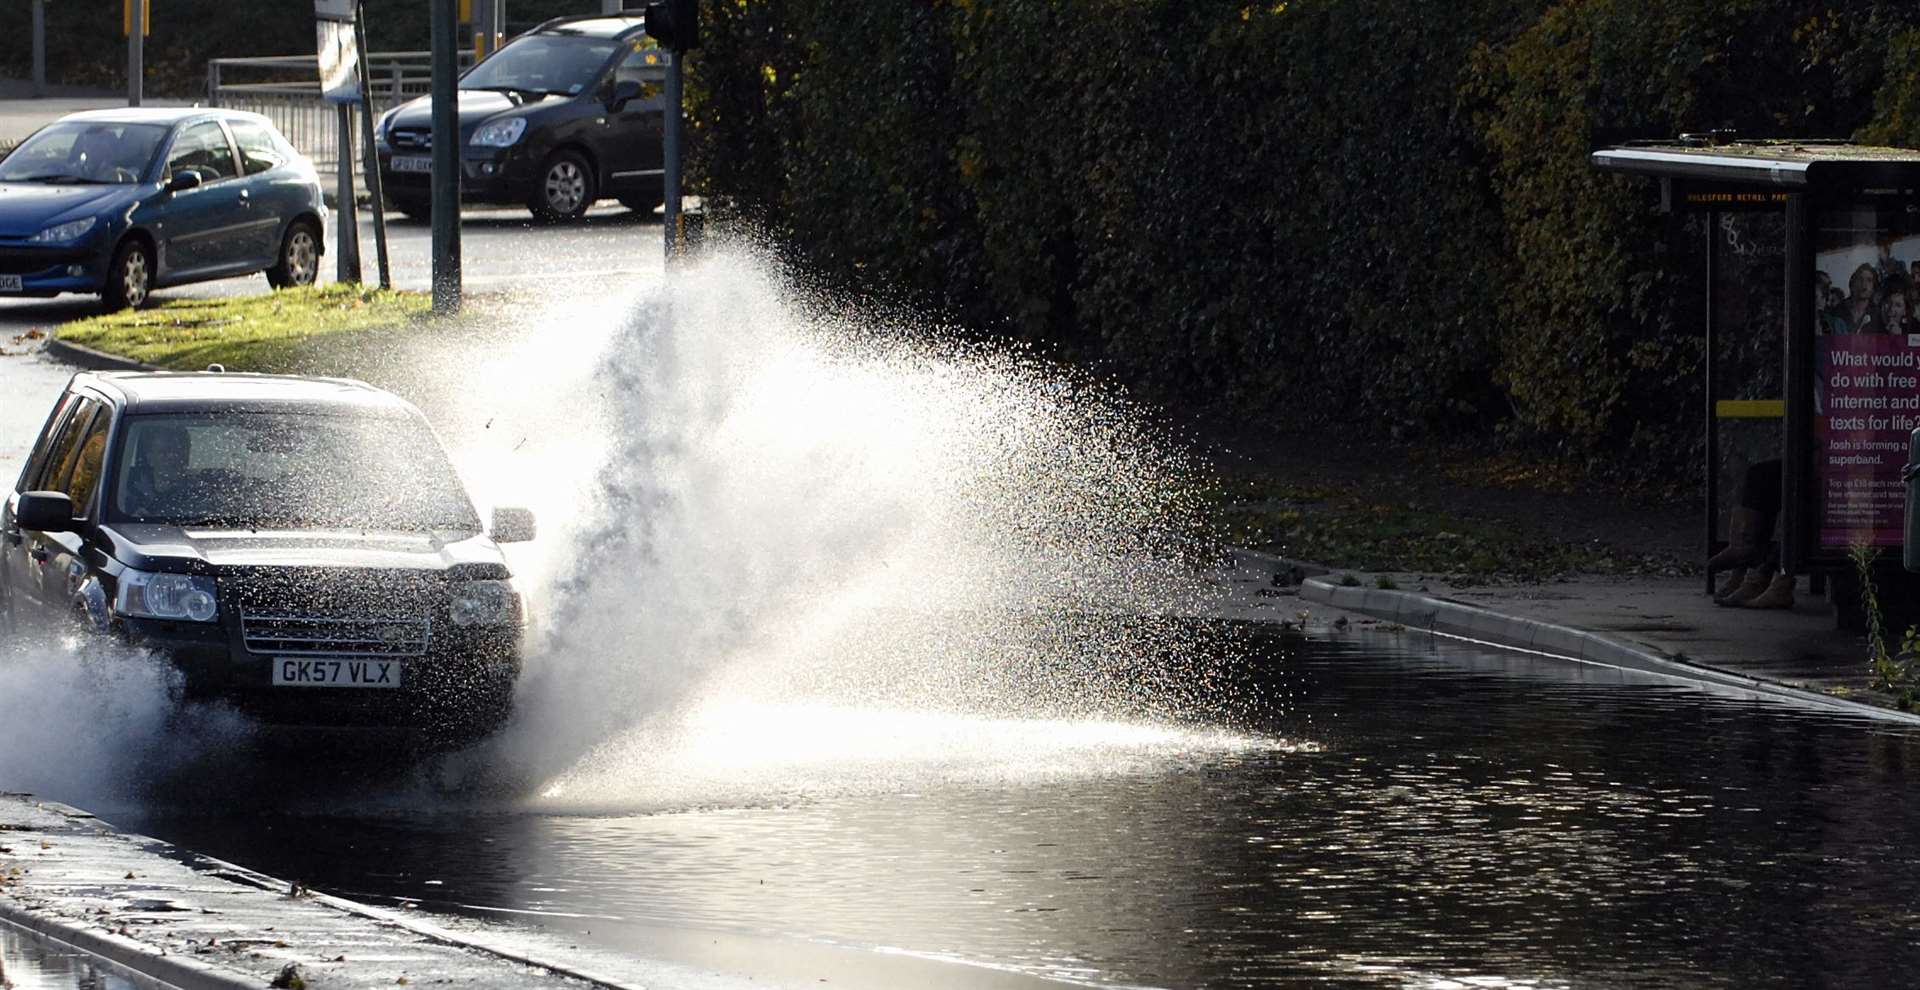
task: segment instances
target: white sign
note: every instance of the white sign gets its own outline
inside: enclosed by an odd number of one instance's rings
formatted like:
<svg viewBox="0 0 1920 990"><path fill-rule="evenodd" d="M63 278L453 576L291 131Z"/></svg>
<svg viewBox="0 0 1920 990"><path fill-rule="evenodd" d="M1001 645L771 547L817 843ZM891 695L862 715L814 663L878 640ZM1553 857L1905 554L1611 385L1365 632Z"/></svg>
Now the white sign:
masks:
<svg viewBox="0 0 1920 990"><path fill-rule="evenodd" d="M354 0L314 0L316 18L323 20L337 20L352 21L354 14Z"/></svg>
<svg viewBox="0 0 1920 990"><path fill-rule="evenodd" d="M352 23L321 19L316 23L318 46L318 66L324 100L333 103L358 103L359 97L358 57Z"/></svg>

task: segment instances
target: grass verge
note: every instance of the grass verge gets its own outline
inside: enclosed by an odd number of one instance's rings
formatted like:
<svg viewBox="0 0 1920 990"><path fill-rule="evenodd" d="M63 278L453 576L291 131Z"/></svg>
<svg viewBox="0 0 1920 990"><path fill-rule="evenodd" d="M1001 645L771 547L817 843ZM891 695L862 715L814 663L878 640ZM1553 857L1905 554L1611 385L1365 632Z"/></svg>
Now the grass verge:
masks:
<svg viewBox="0 0 1920 990"><path fill-rule="evenodd" d="M335 354L359 341L364 334L411 330L427 324L432 302L427 293L370 289L357 285L336 283L318 287L286 289L257 295L171 301L149 309L123 311L71 322L56 329L58 339L166 368L197 371L217 362L231 370L279 373L312 371L320 355Z"/></svg>

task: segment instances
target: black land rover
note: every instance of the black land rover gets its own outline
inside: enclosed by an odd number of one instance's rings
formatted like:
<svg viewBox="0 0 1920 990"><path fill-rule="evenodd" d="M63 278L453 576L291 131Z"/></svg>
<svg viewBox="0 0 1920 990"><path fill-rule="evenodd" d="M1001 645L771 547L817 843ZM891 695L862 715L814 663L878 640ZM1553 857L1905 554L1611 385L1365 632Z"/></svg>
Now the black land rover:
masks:
<svg viewBox="0 0 1920 990"><path fill-rule="evenodd" d="M670 53L659 48L645 35L643 19L638 14L562 18L546 22L512 41L468 71L458 82L460 193L463 201L526 205L539 217L553 221L578 218L600 198L616 198L631 209L648 212L661 203L664 186L662 86ZM430 212L432 155L431 98L421 97L385 113L374 130L383 191L401 212L424 219Z"/></svg>
<svg viewBox="0 0 1920 990"><path fill-rule="evenodd" d="M496 509L489 537L423 415L403 400L358 381L211 373L78 373L51 412L0 518L0 627L15 630L93 628L165 654L179 668L187 697L224 699L266 723L405 730L429 742L461 743L495 729L508 713L519 669L524 610L497 542L531 539L534 521L526 510Z"/></svg>

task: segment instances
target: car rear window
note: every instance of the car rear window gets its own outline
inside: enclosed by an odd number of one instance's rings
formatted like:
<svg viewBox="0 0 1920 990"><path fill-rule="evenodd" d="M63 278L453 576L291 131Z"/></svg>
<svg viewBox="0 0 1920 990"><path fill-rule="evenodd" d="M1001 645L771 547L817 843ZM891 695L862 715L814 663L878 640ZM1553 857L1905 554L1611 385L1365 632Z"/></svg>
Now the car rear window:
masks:
<svg viewBox="0 0 1920 990"><path fill-rule="evenodd" d="M253 174L284 165L289 158L270 129L255 121L234 118L229 124L240 152L242 164L246 173Z"/></svg>

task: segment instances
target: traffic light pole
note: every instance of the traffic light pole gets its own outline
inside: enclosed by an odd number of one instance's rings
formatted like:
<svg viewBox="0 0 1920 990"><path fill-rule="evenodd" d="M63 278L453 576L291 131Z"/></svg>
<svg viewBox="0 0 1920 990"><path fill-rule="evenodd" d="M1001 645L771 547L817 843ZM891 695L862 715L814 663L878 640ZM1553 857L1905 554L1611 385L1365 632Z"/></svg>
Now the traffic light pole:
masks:
<svg viewBox="0 0 1920 990"><path fill-rule="evenodd" d="M138 107L142 105L144 68L144 27L147 17L145 6L149 0L126 0L128 5L126 9L128 24L128 107Z"/></svg>
<svg viewBox="0 0 1920 990"><path fill-rule="evenodd" d="M432 80L431 84L432 140L431 178L432 256L432 306L435 313L457 312L461 299L461 259L459 202L460 155L456 82L457 69L455 39L458 12L456 0L432 0L431 17Z"/></svg>
<svg viewBox="0 0 1920 990"><path fill-rule="evenodd" d="M683 77L682 70L683 52L675 51L670 54L666 77L666 98L667 110L663 124L665 259L670 264L678 261L684 248L684 234L682 212L681 150L683 119Z"/></svg>
<svg viewBox="0 0 1920 990"><path fill-rule="evenodd" d="M45 6L46 0L31 0L32 63L32 95L37 98L46 96Z"/></svg>

